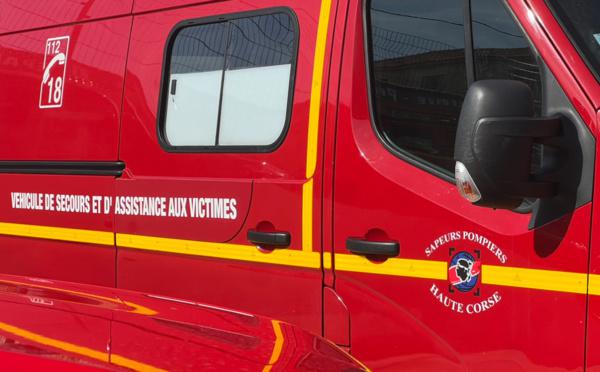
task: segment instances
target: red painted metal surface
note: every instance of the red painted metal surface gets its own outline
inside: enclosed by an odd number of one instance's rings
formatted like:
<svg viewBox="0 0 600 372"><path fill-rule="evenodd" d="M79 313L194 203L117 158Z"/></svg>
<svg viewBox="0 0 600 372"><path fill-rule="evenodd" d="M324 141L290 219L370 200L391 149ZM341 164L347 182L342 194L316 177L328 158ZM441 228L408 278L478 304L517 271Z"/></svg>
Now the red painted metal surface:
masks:
<svg viewBox="0 0 600 372"><path fill-rule="evenodd" d="M132 3L124 1L42 2L35 1L17 2L5 1L0 4L3 26L5 30L36 29L0 36L0 77L3 87L0 93L0 122L11 123L0 140L0 160L82 161L117 160L122 93L131 17L118 18L86 23L73 23L91 19L114 16L130 11ZM2 272L26 275L32 275L104 285L115 285L115 247L4 236L0 238L2 255ZM12 208L11 193L85 194L111 196L114 192L114 177L30 175L8 174L2 176L2 221L32 225L51 226L114 232L113 216L103 214L65 213L57 211ZM48 53L51 46L66 55L66 60L53 68L63 68L63 73L53 73L53 78L63 78L60 110L40 108L46 97L44 80L46 62L52 57ZM60 38L61 45L51 43L54 38ZM69 25L49 27L63 22Z"/></svg>
<svg viewBox="0 0 600 372"><path fill-rule="evenodd" d="M117 159L121 105L131 17L127 17L51 28L0 36L0 76L3 88L0 92L0 122L10 123L10 130L6 130L0 140L0 160L25 160L100 161ZM63 40L58 48L67 55L64 65L57 64L54 68L65 68L62 97L61 109L40 109L40 101L47 99L47 90L41 91L45 62L50 65L50 56L45 60L45 52L52 39L69 36L69 41Z"/></svg>
<svg viewBox="0 0 600 372"><path fill-rule="evenodd" d="M588 371L600 371L600 351L598 347L600 344L600 298L597 296L589 296L588 303L587 330L586 359L586 367ZM590 275L600 275L600 225L592 221L592 231L590 261ZM600 196L600 181L597 176L595 179L594 200L598 200ZM599 203L594 203L592 212L595 218L600 213L600 209ZM600 170L600 163L596 160L596 175ZM600 119L600 111L597 118ZM598 159L598 148L597 153L596 159Z"/></svg>
<svg viewBox="0 0 600 372"><path fill-rule="evenodd" d="M96 19L120 16L126 15L131 13L134 0L83 0L79 1L63 0L44 1L32 0L9 0L0 2L0 34L12 32L16 32L38 28L51 27L62 24L88 21Z"/></svg>
<svg viewBox="0 0 600 372"><path fill-rule="evenodd" d="M186 205L179 210L180 215L164 218L149 216L117 215L116 220L119 232L151 236L170 237L202 241L223 242L229 241L239 233L249 211L252 194L252 182L245 180L196 180L149 178L133 178L122 177L117 183L116 194L123 197L150 197L159 196L173 198L206 197L225 197L237 200L235 208L237 215L235 219L198 219L191 216L190 201L186 200Z"/></svg>
<svg viewBox="0 0 600 372"><path fill-rule="evenodd" d="M291 251L297 253L304 247L302 219L309 109L321 1L263 0L238 1L162 0L132 1L53 1L50 10L46 1L0 1L0 123L10 123L0 138L0 160L125 161L124 176L0 175L0 222L162 238L252 247L246 238L247 230L266 228L291 232ZM381 235L400 242L400 258L449 262L456 251L480 252L482 265L600 274L599 227L591 222L599 207L587 204L557 222L530 232L528 215L473 207L459 197L454 186L391 155L373 132L368 102L361 1L334 1L326 45L321 117L318 133L318 162L313 186L312 251L331 253L324 268L304 268L168 252L168 243L154 250L5 235L0 236L0 272L119 287L207 303L280 319L333 339L376 370L530 370L550 368L565 370L600 369L598 346L600 303L597 296L484 284L475 293L449 293L448 281L377 274L377 263L364 263L372 273L358 273L336 266L336 259L348 255L344 242L351 236ZM283 144L275 152L250 154L168 153L157 143L156 120L164 51L169 33L179 21L272 7L290 7L299 19L300 41L290 128ZM235 368L245 364L260 370L272 355L274 331L270 320L195 304L107 290L61 284L51 292L40 291L42 281L9 285L0 281L0 322L47 337L58 339L104 353L112 326L111 352L129 360L171 370L194 361L196 367ZM196 220L181 218L78 213L16 209L11 204L10 192L114 196L207 197L236 199L237 218ZM599 133L600 87L542 0L511 0L507 2L569 99L595 136ZM288 342L282 350L280 367L333 370L347 363L323 356L336 353L327 344L283 323L280 330ZM39 108L48 38L70 36L61 110L51 111ZM23 336L0 351L43 351L54 362L79 360L89 368L106 367L93 358L43 348L39 342L23 347ZM130 314L121 300L159 308L161 318ZM500 256L463 236L464 231L484 236L502 249ZM461 237L429 254L425 250L440 236L457 232ZM436 294L470 305L461 312L455 303L441 304ZM94 296L67 297L63 294L83 291Z"/></svg>
<svg viewBox="0 0 600 372"><path fill-rule="evenodd" d="M134 2L134 12L139 13L153 11L160 11L166 9L175 8L185 6L202 4L206 4L218 2L222 2L224 0L147 0L145 1L138 1Z"/></svg>
<svg viewBox="0 0 600 372"><path fill-rule="evenodd" d="M331 288L325 286L323 294L323 319L324 329L323 333L325 337L338 345L346 347L350 347L351 341L350 331L351 327L350 312L340 296Z"/></svg>
<svg viewBox="0 0 600 372"><path fill-rule="evenodd" d="M320 370L337 371L364 370L359 363L329 342L289 324L243 312L177 299L99 287L21 277L1 275L0 280L0 359L4 368L19 363L19 367L30 370L34 368L69 370L127 370L256 370Z"/></svg>
<svg viewBox="0 0 600 372"><path fill-rule="evenodd" d="M454 254L463 251L479 254L483 265L519 267L587 273L591 210L590 204L558 221L533 231L528 229L529 215L475 207L462 199L451 184L396 158L384 148L374 133L368 106L363 44L361 4L354 4L350 9L345 39L357 41L345 47L341 79L335 166L333 248L336 254L349 254L344 245L347 237L363 237L372 230L400 242L400 259L450 261ZM583 368L585 340L586 296L483 284L476 291L451 293L447 281L348 272L337 270L335 288L351 311L351 352L375 370L398 370L404 368L423 370L527 370L549 366L567 370ZM595 126L594 108L576 85L568 68L552 58L557 53L521 2L510 3L536 45L588 125ZM464 232L480 234L501 248L507 259L464 237ZM428 254L426 249L439 237L457 231L460 238L441 245L434 253ZM440 304L439 293L464 305L449 302ZM473 304L486 302L489 310L483 311Z"/></svg>
<svg viewBox="0 0 600 372"><path fill-rule="evenodd" d="M68 361L41 358L34 353L33 355L21 354L14 352L0 351L0 359L2 362L3 368L13 371L28 371L32 369L50 371L56 371L58 370L67 372L74 371L106 371L109 367L105 365L94 366L87 364L90 362L84 361L78 364ZM17 348L20 352L20 347Z"/></svg>
<svg viewBox="0 0 600 372"><path fill-rule="evenodd" d="M226 242L231 244L250 245L246 237L247 231L267 225L276 230L289 232L292 236L290 250L302 250L302 186L305 180L305 149L316 34L321 1L230 1L226 2L204 2L193 6L143 14L135 16L126 79L120 157L127 165L127 176L116 181L117 194L237 198L239 215L235 221L199 220L179 223L175 220L116 216L116 230L121 233L145 235L210 242ZM164 53L168 35L176 24L186 19L199 19L225 13L236 13L271 8L275 6L290 8L296 14L301 31L290 129L283 143L276 151L267 153L169 153L160 147L157 139L156 120ZM118 286L129 289L144 290L202 300L211 303L239 308L288 321L315 332L321 333L321 296L322 270L274 266L192 256L160 254L118 247ZM318 230L320 215L316 212L313 224L315 248L320 250ZM147 10L165 2L150 2L136 4L136 11ZM317 177L315 189L319 186Z"/></svg>
<svg viewBox="0 0 600 372"><path fill-rule="evenodd" d="M61 211L70 208L65 204L55 203L54 210L49 210L38 198L46 199L46 195L53 195L55 201L59 200L60 195L87 195L92 191L95 195L110 196L114 195L114 179L110 177L43 175L26 175L0 174L0 209L2 213L1 222L38 226L53 226L76 229L92 230L110 233L114 231L114 218L110 214L98 213L72 213ZM22 237L7 235L0 235L0 253L3 258L0 262L0 273L43 277L91 284L111 286L115 284L115 247L111 245L101 245ZM35 204L31 204L25 209L13 208L13 198L22 193L34 194L38 197Z"/></svg>

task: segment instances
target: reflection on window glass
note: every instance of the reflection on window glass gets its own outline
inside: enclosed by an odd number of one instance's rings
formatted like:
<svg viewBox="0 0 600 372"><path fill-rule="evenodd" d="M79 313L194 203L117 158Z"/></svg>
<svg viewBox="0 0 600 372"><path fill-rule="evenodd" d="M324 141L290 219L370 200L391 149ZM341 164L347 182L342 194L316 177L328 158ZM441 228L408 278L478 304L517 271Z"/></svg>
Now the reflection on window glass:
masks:
<svg viewBox="0 0 600 372"><path fill-rule="evenodd" d="M541 108L541 84L539 68L536 59L531 50L528 41L512 16L500 0L479 0L471 2L472 23L475 64L475 74L477 80L490 79L509 79L522 81L531 87L536 105L536 111L539 115Z"/></svg>
<svg viewBox="0 0 600 372"><path fill-rule="evenodd" d="M223 145L267 145L275 142L282 131L286 120L289 85L293 53L294 39L293 26L290 18L286 13L235 20L231 22L231 30L223 92L223 104L218 144Z"/></svg>
<svg viewBox="0 0 600 372"><path fill-rule="evenodd" d="M434 0L372 0L370 6L371 63L373 82L375 119L379 131L396 149L426 161L443 170L453 172L454 163L453 155L456 127L467 85L464 44L463 0L446 0L442 2Z"/></svg>
<svg viewBox="0 0 600 372"><path fill-rule="evenodd" d="M294 53L293 47L295 38L292 20L288 14L279 14L238 19L231 21L231 36L228 51L227 69L230 70L290 64Z"/></svg>
<svg viewBox="0 0 600 372"><path fill-rule="evenodd" d="M600 18L600 2L596 0L546 0L582 56L595 75L597 80L600 81L600 24L598 21Z"/></svg>
<svg viewBox="0 0 600 372"><path fill-rule="evenodd" d="M290 15L282 13L230 20L225 22L187 27L178 32L173 43L170 58L170 74L168 80L164 134L170 146L266 146L276 143L283 131L287 117L292 65L294 61L296 39L295 26Z"/></svg>
<svg viewBox="0 0 600 372"><path fill-rule="evenodd" d="M226 33L227 29L224 23L195 27L185 28L178 33L173 45L171 57L166 120L166 135L170 144L176 146L214 146L217 128L220 90L225 59Z"/></svg>

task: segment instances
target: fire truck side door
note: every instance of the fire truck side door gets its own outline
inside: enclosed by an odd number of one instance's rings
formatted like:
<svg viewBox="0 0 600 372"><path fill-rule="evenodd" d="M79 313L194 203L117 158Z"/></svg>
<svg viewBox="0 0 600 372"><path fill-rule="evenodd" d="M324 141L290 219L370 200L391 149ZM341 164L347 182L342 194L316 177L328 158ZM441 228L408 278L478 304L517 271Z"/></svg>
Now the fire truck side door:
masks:
<svg viewBox="0 0 600 372"><path fill-rule="evenodd" d="M335 288L350 311L352 353L375 370L423 369L428 370L530 370L535 367L577 368L583 366L588 257L591 210L590 198L561 218L534 230L529 228L530 213L475 207L460 197L453 182L453 151L456 123L468 83L480 79L518 79L530 85L541 114L573 115L576 125L593 125L595 119L587 114L593 109L583 94L574 87L573 77L540 30L540 25L527 17L527 9L519 2L510 1L512 12L498 0L471 1L468 17L464 11L466 2L459 0L442 2L373 0L350 6L341 81L335 156L333 265L335 270ZM542 56L539 60L512 14L516 15ZM577 101L579 113L573 109L563 89Z"/></svg>

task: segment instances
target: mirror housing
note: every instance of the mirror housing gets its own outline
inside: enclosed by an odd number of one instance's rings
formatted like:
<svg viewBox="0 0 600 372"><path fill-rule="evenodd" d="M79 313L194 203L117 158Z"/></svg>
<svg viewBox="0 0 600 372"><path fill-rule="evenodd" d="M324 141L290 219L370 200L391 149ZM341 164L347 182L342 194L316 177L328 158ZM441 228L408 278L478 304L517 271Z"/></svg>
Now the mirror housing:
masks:
<svg viewBox="0 0 600 372"><path fill-rule="evenodd" d="M551 198L557 194L557 184L543 177L552 165L552 159L544 159L552 150L546 151L544 144L561 133L561 121L559 117L543 118L534 118L534 109L533 98L530 88L524 83L513 80L482 80L471 84L464 100L459 120L455 145L456 175L457 185L461 194L475 205L500 209L516 209L526 198Z"/></svg>

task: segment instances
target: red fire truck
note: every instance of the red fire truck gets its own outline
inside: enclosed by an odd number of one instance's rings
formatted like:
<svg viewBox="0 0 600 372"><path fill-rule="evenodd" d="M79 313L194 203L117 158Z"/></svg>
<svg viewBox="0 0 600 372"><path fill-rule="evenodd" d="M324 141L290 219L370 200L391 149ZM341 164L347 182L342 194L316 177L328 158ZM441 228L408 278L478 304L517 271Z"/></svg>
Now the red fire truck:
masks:
<svg viewBox="0 0 600 372"><path fill-rule="evenodd" d="M600 231L592 220L599 206L591 202L600 189L596 159L600 96L600 6L593 1L525 0L81 0L1 0L0 9L0 272L148 292L256 313L295 324L341 345L373 370L600 370Z"/></svg>

